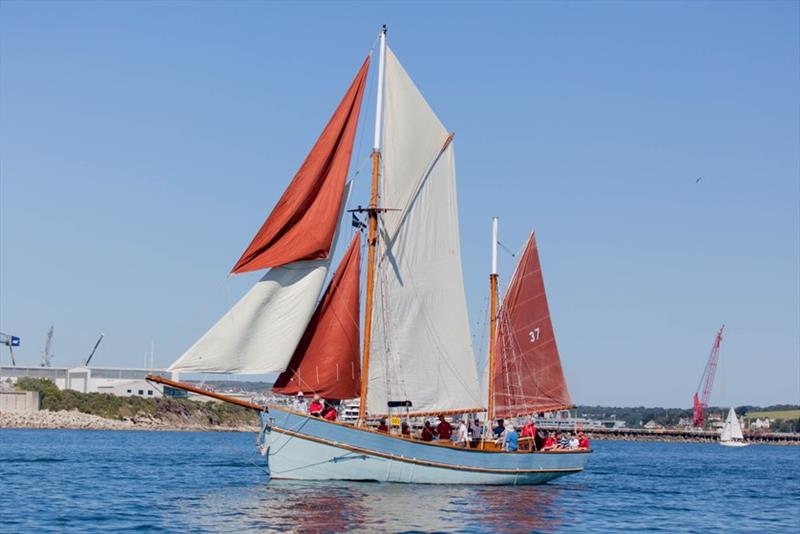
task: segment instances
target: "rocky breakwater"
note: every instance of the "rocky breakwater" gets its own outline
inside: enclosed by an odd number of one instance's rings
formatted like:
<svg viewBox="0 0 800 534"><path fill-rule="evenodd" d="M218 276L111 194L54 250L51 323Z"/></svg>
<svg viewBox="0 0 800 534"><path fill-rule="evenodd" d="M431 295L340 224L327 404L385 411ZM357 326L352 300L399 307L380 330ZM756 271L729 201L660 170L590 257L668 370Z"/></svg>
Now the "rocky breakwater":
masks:
<svg viewBox="0 0 800 534"><path fill-rule="evenodd" d="M76 410L64 411L43 411L18 413L10 412L0 412L0 428L33 429L76 429L99 430L128 430L161 431L169 430L186 431L227 431L258 432L258 424L239 423L235 425L220 424L209 421L199 421L197 417L193 417L187 414L177 415L170 414L163 418L146 415L142 415L120 419L111 419L91 414L83 413Z"/></svg>

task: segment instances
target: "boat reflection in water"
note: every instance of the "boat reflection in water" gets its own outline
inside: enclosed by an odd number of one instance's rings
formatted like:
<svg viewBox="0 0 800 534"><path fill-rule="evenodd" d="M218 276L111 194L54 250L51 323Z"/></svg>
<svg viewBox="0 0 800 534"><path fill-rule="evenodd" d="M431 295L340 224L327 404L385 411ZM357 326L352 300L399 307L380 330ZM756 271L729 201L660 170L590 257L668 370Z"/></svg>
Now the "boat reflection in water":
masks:
<svg viewBox="0 0 800 534"><path fill-rule="evenodd" d="M464 530L480 532L524 532L553 530L564 523L567 509L558 505L559 497L566 488L557 485L541 486L446 486L343 482L312 482L279 480L245 489L242 494L228 490L208 495L203 505L204 515L185 514L198 523L186 525L191 530L207 527L204 516L218 525L223 521L229 531L257 530L306 532L391 531L401 527L403 531L443 531Z"/></svg>

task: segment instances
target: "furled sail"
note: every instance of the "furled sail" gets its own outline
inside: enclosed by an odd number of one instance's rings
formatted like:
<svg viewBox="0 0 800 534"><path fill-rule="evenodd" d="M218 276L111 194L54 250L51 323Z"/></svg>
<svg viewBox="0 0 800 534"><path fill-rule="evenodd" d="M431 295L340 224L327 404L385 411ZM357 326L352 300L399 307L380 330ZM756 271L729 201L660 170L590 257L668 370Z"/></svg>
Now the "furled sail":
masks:
<svg viewBox="0 0 800 534"><path fill-rule="evenodd" d="M531 234L498 312L498 325L494 363L494 414L499 417L510 417L560 409L572 406L560 360L550 316L535 236Z"/></svg>
<svg viewBox="0 0 800 534"><path fill-rule="evenodd" d="M332 246L352 151L354 138L367 75L370 58L368 56L349 89L311 151L286 190L252 241L234 267L231 273L239 273L284 265L298 261L324 259L329 257Z"/></svg>
<svg viewBox="0 0 800 534"><path fill-rule="evenodd" d="M360 264L360 234L356 233L315 312L287 368L278 378L273 387L274 392L283 394L316 393L327 399L348 399L357 397L360 393L359 290Z"/></svg>
<svg viewBox="0 0 800 534"><path fill-rule="evenodd" d="M368 381L367 410L370 415L386 414L388 401L411 400L411 413L431 413L480 411L482 407L468 321L461 263L456 192L454 150L451 136L430 108L391 50L386 48L383 153L382 207L392 211L382 212L372 317L373 325Z"/></svg>

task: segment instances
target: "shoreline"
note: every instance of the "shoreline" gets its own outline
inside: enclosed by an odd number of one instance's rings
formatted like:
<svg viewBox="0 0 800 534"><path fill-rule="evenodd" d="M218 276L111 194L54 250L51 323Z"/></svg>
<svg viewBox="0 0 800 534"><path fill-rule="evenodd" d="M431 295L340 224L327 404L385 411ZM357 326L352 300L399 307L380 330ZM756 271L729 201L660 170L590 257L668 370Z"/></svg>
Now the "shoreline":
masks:
<svg viewBox="0 0 800 534"><path fill-rule="evenodd" d="M204 425L194 422L188 422L166 421L155 417L143 416L127 418L122 420L105 418L100 416L75 411L55 411L42 410L35 412L0 412L0 429L33 429L56 430L110 430L208 432L258 432L260 428L256 425Z"/></svg>
<svg viewBox="0 0 800 534"><path fill-rule="evenodd" d="M240 432L257 433L259 429L258 425L241 424L237 425L203 424L188 421L184 422L165 420L149 416L132 417L121 420L105 418L100 416L75 411L55 411L41 410L37 412L24 412L18 413L6 412L0 413L0 429L86 430L158 431L205 432ZM592 441L616 441L698 443L714 443L718 441L715 436L678 436L655 433L641 434L598 432L586 431ZM779 441L753 439L747 440L752 444L759 444L783 446L800 446L800 436L795 439L786 439Z"/></svg>

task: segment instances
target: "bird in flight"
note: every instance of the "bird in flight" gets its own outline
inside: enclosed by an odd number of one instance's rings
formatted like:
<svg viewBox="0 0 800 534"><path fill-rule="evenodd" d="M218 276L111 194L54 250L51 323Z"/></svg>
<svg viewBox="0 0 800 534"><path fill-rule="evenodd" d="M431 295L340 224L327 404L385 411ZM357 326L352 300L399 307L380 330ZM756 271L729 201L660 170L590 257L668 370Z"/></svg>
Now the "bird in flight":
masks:
<svg viewBox="0 0 800 534"><path fill-rule="evenodd" d="M695 183L697 184L698 183L702 180L702 177L699 177L697 178Z"/></svg>

